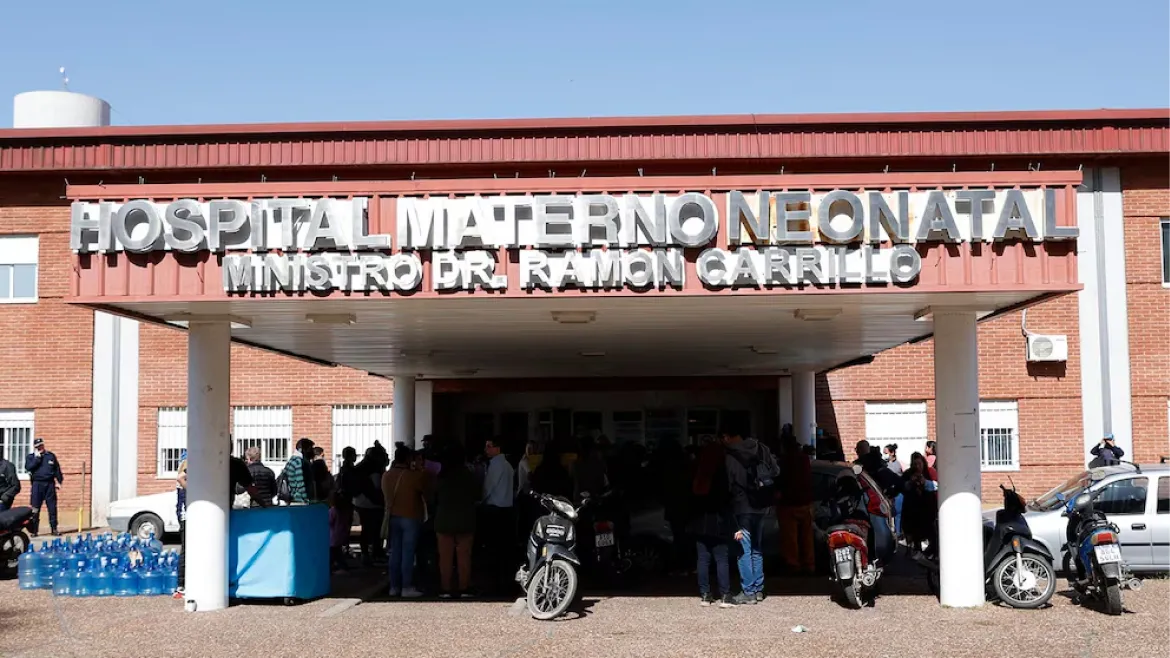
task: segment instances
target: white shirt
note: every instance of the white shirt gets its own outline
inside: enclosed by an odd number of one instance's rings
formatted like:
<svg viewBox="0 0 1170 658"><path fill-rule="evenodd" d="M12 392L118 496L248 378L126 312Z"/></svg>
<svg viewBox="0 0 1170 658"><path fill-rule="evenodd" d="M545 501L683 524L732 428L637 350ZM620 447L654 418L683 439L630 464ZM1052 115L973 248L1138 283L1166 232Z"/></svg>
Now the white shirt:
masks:
<svg viewBox="0 0 1170 658"><path fill-rule="evenodd" d="M513 506L514 496L513 486L514 470L503 454L499 454L491 459L488 465L483 486L483 502L487 505L496 507L509 508Z"/></svg>

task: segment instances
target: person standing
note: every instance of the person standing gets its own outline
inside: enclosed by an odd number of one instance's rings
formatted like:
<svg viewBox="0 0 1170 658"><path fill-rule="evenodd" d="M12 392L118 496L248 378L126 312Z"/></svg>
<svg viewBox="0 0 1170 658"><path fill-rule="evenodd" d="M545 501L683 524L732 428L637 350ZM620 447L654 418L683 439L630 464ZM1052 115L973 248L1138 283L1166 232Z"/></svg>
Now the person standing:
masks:
<svg viewBox="0 0 1170 658"><path fill-rule="evenodd" d="M176 514L180 528L180 549L178 569L178 582L177 587L172 596L176 599L182 600L185 596L185 572L186 544L186 495L188 462L187 457L187 450L183 448L180 455L180 464L177 470L176 483Z"/></svg>
<svg viewBox="0 0 1170 658"><path fill-rule="evenodd" d="M692 485L692 505L693 517L687 528L688 533L696 539L696 565L701 606L710 606L717 602L721 608L729 608L736 604L731 592L728 556L731 537L734 531L730 511L731 500L725 465L726 454L723 446L718 441L710 441L700 449L696 462L695 474ZM712 591L710 577L711 562L715 562L717 593Z"/></svg>
<svg viewBox="0 0 1170 658"><path fill-rule="evenodd" d="M33 452L26 457L25 468L31 482L31 497L30 506L35 510L30 525L30 531L33 537L38 536L41 504L47 508L51 533L54 536L59 536L58 526L57 495L63 485L63 476L58 459L53 453L46 450L44 439L38 436L33 443Z"/></svg>
<svg viewBox="0 0 1170 658"><path fill-rule="evenodd" d="M508 571L511 564L509 547L513 545L516 534L516 521L513 510L515 495L515 470L504 455L500 439L486 441L484 453L488 460L483 486L482 510L483 522L480 526L484 535L483 543L490 567L491 587L499 593L509 584Z"/></svg>
<svg viewBox="0 0 1170 658"><path fill-rule="evenodd" d="M764 575L762 545L762 523L764 516L771 508L774 491L774 480L780 473L774 457L767 448L752 438L744 439L736 430L723 430L720 435L728 453L725 461L736 524L735 539L739 543L741 552L738 561L742 593L735 598L736 604L754 604L763 599Z"/></svg>
<svg viewBox="0 0 1170 658"><path fill-rule="evenodd" d="M930 469L935 469L937 458L936 452L937 446L937 442L933 440L927 440L925 447L925 457L927 465Z"/></svg>
<svg viewBox="0 0 1170 658"><path fill-rule="evenodd" d="M21 492L21 484L17 474L15 465L0 453L0 512L10 509L15 498Z"/></svg>
<svg viewBox="0 0 1170 658"><path fill-rule="evenodd" d="M247 469L255 485L257 496L250 501L250 507L269 506L276 495L275 473L262 463L260 447L252 446L245 451ZM236 494L246 493L242 487L237 487Z"/></svg>
<svg viewBox="0 0 1170 658"><path fill-rule="evenodd" d="M1094 458L1089 465L1092 468L1117 464L1125 454L1124 450L1115 444L1114 438L1112 434L1107 434L1098 445L1094 446L1089 452Z"/></svg>
<svg viewBox="0 0 1170 658"><path fill-rule="evenodd" d="M884 458L886 462L886 467L898 475L902 475L904 469L897 456L897 444L887 444L884 448Z"/></svg>
<svg viewBox="0 0 1170 658"><path fill-rule="evenodd" d="M426 499L429 474L422 468L411 465L416 453L404 445L399 445L395 450L394 457L390 467L382 477L380 487L385 506L384 533L389 545L389 593L390 597L419 598L422 594L414 585L414 573L416 553L421 529L426 513Z"/></svg>
<svg viewBox="0 0 1170 658"><path fill-rule="evenodd" d="M358 476L357 480L359 488L354 498L354 506L359 518L361 529L359 542L364 566L371 566L385 557L381 535L386 507L383 491L387 462L385 449L376 441L365 453L362 461L355 466Z"/></svg>
<svg viewBox="0 0 1170 658"><path fill-rule="evenodd" d="M435 531L437 536L440 578L440 598L470 597L472 547L476 520L476 504L480 497L477 481L474 474L463 460L456 449L452 448L448 457L443 464L437 480L435 500ZM453 568L457 569L458 579L454 579Z"/></svg>
<svg viewBox="0 0 1170 658"><path fill-rule="evenodd" d="M780 495L776 509L783 560L790 573L799 573L811 576L815 571L815 562L813 532L813 486L811 460L793 435L785 435L781 445L780 471L785 474L779 486Z"/></svg>

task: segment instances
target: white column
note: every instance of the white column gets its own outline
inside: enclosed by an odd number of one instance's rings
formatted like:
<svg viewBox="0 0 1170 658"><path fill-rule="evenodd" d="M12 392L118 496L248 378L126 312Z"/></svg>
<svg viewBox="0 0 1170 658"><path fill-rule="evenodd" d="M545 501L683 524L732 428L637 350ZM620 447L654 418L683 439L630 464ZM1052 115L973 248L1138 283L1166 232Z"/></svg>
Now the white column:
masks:
<svg viewBox="0 0 1170 658"><path fill-rule="evenodd" d="M791 377L780 377L778 381L778 413L779 429L782 430L785 425L794 423L793 412L793 385Z"/></svg>
<svg viewBox="0 0 1170 658"><path fill-rule="evenodd" d="M392 432L393 444L403 443L408 446L415 446L415 398L416 382L414 376L393 376ZM392 454L394 447L388 448Z"/></svg>
<svg viewBox="0 0 1170 658"><path fill-rule="evenodd" d="M108 506L112 501L135 497L137 481L138 399L138 322L95 310L93 317L92 392L91 418L92 460L87 469L90 475L91 495L90 523L95 527L106 526Z"/></svg>
<svg viewBox="0 0 1170 658"><path fill-rule="evenodd" d="M948 607L978 607L984 603L984 574L981 505L981 479L979 437L978 357L976 331L976 316L975 312L932 309L934 320L934 364L939 483L939 531L941 604Z"/></svg>
<svg viewBox="0 0 1170 658"><path fill-rule="evenodd" d="M794 419L793 426L798 442L803 445L812 445L815 437L816 420L815 397L815 372L809 371L793 372L792 381L793 415Z"/></svg>
<svg viewBox="0 0 1170 658"><path fill-rule="evenodd" d="M434 385L433 381L419 381L415 382L414 427L414 446L421 446L423 437L433 432L433 395Z"/></svg>
<svg viewBox="0 0 1170 658"><path fill-rule="evenodd" d="M222 322L190 322L188 334L188 465L185 592L188 610L202 612L224 609L228 602L228 516L230 508L229 473L230 438L229 425L230 399L230 323Z"/></svg>

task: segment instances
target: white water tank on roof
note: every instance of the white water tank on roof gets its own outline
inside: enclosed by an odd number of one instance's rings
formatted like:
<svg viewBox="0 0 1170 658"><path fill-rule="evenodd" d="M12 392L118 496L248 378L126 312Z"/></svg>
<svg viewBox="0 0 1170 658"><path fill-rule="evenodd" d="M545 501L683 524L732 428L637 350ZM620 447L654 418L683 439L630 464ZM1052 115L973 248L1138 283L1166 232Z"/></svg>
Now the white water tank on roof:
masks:
<svg viewBox="0 0 1170 658"><path fill-rule="evenodd" d="M110 104L103 100L89 95L66 91L33 91L16 94L14 101L13 128L51 128L100 127L110 125Z"/></svg>

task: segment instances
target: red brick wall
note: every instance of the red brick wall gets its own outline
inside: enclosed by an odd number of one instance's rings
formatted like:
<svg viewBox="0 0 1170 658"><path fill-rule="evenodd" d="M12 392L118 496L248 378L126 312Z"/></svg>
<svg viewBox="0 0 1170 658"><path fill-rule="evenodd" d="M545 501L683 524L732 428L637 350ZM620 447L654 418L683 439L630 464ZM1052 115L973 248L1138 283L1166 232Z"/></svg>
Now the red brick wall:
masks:
<svg viewBox="0 0 1170 658"><path fill-rule="evenodd" d="M240 345L233 345L231 355L231 402L233 406L276 405L293 407L293 438L307 436L326 449L327 455L331 449L332 406L344 404L386 404L392 399L392 382L349 368L323 366ZM173 480L157 478L157 416L159 407L182 407L187 405L187 336L184 331L153 325L142 325L140 334L139 377L139 448L138 489L140 494L159 492L173 487Z"/></svg>
<svg viewBox="0 0 1170 658"><path fill-rule="evenodd" d="M1170 397L1170 290L1162 285L1160 220L1170 215L1170 167L1123 170L1122 175L1126 246L1127 301L1129 312L1129 337L1134 446L1134 457L1141 462L1155 461L1161 456L1170 454L1170 419L1167 414Z"/></svg>
<svg viewBox="0 0 1170 658"><path fill-rule="evenodd" d="M1079 351L1076 298L1072 295L1042 303L1028 311L1027 322L1030 331L1069 335L1069 361L1061 367L1029 365L1025 360L1025 345L1021 330L1021 313L1017 312L982 322L978 330L980 398L1018 400L1019 413L1021 472L983 474L983 488L990 490L1010 476L1023 491L1030 492L1048 488L1061 476L1083 465ZM933 340L920 343L902 346L879 354L871 364L837 370L822 378L818 387L818 424L830 433L838 433L849 456L855 443L865 437L865 401L927 401L928 437L935 438Z"/></svg>
<svg viewBox="0 0 1170 658"><path fill-rule="evenodd" d="M68 270L70 259L68 227L69 209L54 205L40 205L42 199L26 193L27 205L0 206L0 235L39 235L38 303L32 304L0 304L0 405L0 410L34 410L34 436L44 437L48 449L58 455L65 478L58 505L62 526L75 526L79 506L89 507L89 484L81 488L81 470L92 471L91 447L92 343L93 328L92 312L66 305L62 300L68 289ZM26 480L17 504L27 504L30 488Z"/></svg>

